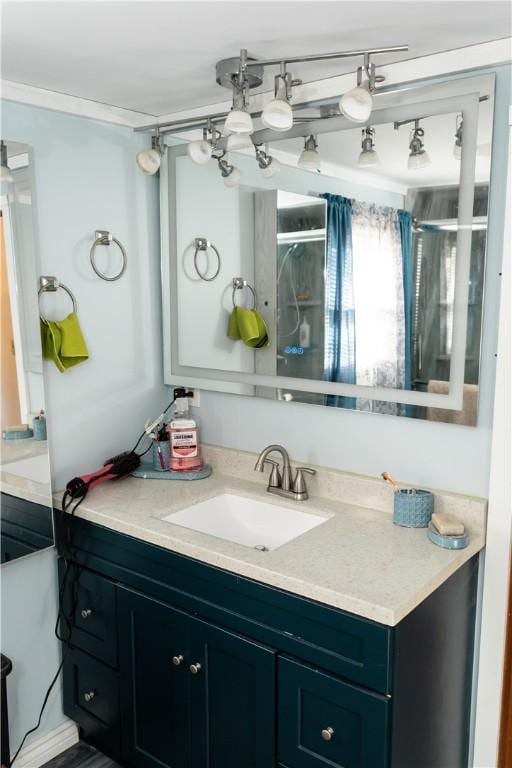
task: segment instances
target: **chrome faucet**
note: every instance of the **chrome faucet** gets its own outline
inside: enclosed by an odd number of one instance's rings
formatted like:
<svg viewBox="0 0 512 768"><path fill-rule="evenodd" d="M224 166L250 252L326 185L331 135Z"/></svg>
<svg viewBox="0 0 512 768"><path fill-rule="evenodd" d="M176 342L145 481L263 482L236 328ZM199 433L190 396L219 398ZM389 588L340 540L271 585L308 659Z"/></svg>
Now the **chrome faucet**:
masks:
<svg viewBox="0 0 512 768"><path fill-rule="evenodd" d="M267 492L283 496L298 501L307 500L308 494L304 473L316 474L316 470L306 467L297 467L296 474L292 482L292 471L289 456L286 450L283 446L276 444L272 444L263 449L259 456L254 468L256 471L263 472L265 464L269 464L272 468L270 474L267 488ZM275 452L280 453L282 458L282 470L277 462L268 458L269 454Z"/></svg>

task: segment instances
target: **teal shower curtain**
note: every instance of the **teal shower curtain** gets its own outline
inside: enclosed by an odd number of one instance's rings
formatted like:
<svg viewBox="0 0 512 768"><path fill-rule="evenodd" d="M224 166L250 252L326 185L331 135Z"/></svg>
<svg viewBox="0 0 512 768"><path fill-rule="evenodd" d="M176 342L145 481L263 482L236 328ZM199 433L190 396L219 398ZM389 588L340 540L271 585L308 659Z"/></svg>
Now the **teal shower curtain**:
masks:
<svg viewBox="0 0 512 768"><path fill-rule="evenodd" d="M326 290L324 319L325 325L324 378L328 381L356 384L355 353L355 338L352 251L351 200L342 196L326 193L322 195L327 202ZM326 404L354 409L356 404L355 398L329 396Z"/></svg>
<svg viewBox="0 0 512 768"><path fill-rule="evenodd" d="M413 294L413 275L412 252L412 218L410 212L403 210L399 210L398 213L402 251L403 271L404 303L405 325L405 376L404 389L412 389L412 316Z"/></svg>

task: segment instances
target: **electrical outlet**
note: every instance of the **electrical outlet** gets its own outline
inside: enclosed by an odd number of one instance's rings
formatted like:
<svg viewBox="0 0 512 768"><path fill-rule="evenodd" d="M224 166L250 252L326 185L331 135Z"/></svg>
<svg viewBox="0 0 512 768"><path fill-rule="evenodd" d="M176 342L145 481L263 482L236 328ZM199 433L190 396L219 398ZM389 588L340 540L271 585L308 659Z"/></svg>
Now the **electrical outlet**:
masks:
<svg viewBox="0 0 512 768"><path fill-rule="evenodd" d="M192 396L188 398L190 406L195 407L200 407L200 390L198 389L188 389L190 390L188 391L192 393Z"/></svg>

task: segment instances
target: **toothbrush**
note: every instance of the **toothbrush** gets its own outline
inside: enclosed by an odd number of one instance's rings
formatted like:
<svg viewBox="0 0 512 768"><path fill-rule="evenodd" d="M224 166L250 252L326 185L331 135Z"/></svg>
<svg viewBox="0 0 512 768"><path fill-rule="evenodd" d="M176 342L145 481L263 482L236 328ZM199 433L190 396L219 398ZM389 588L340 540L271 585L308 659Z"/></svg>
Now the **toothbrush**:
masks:
<svg viewBox="0 0 512 768"><path fill-rule="evenodd" d="M400 491L400 487L396 480L392 477L390 473L386 471L385 471L383 472L382 472L381 476L386 482L392 486L395 493L401 492Z"/></svg>

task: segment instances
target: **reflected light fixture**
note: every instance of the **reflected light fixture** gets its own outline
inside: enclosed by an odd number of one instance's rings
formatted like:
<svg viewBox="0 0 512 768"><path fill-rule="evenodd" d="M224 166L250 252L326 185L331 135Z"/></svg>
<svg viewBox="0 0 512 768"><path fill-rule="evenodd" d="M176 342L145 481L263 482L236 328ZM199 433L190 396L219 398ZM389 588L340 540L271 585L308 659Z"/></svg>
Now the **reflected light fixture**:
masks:
<svg viewBox="0 0 512 768"><path fill-rule="evenodd" d="M208 124L203 129L202 138L188 143L187 150L188 155L193 162L199 165L205 165L211 158L216 145L221 136L220 132L208 120Z"/></svg>
<svg viewBox="0 0 512 768"><path fill-rule="evenodd" d="M152 145L150 149L144 150L136 154L136 161L139 168L147 175L155 175L159 170L161 163L162 157L165 151L165 147L162 136L160 134L157 128L155 133L152 137Z"/></svg>
<svg viewBox="0 0 512 768"><path fill-rule="evenodd" d="M262 171L262 175L266 178L270 178L280 171L281 165L277 159L269 155L263 150L259 146L255 146L256 159L258 163L259 167Z"/></svg>
<svg viewBox="0 0 512 768"><path fill-rule="evenodd" d="M3 140L0 143L0 180L7 182L12 182L13 178L8 165L8 161L7 146Z"/></svg>
<svg viewBox="0 0 512 768"><path fill-rule="evenodd" d="M379 158L375 148L375 129L369 126L362 130L362 136L361 151L358 160L358 165L361 167L366 167L378 164L379 162Z"/></svg>
<svg viewBox="0 0 512 768"><path fill-rule="evenodd" d="M304 148L299 157L298 162L299 167L306 170L319 171L321 160L320 155L317 149L318 145L314 135L310 135L305 140Z"/></svg>
<svg viewBox="0 0 512 768"><path fill-rule="evenodd" d="M297 82L292 80L291 74L287 72L285 63L281 61L281 70L280 74L275 76L275 97L265 106L261 115L261 120L264 126L277 132L284 132L289 130L293 125L293 115L292 108L289 102L292 85Z"/></svg>
<svg viewBox="0 0 512 768"><path fill-rule="evenodd" d="M408 168L414 170L428 166L431 162L430 158L424 147L423 141L424 133L424 129L420 127L419 120L415 120L410 142L409 147L410 153L408 159Z"/></svg>
<svg viewBox="0 0 512 768"><path fill-rule="evenodd" d="M241 174L239 169L221 157L217 158L218 165L225 186L229 188L234 188L238 186L240 182Z"/></svg>

